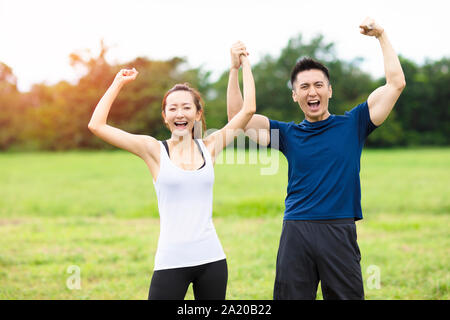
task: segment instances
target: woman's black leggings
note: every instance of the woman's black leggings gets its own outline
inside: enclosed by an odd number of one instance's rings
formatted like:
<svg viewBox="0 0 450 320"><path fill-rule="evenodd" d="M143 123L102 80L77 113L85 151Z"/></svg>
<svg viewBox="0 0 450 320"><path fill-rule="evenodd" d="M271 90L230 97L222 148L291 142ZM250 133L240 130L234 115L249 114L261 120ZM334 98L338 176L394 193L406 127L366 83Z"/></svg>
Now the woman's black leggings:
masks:
<svg viewBox="0 0 450 320"><path fill-rule="evenodd" d="M183 300L185 296L190 283L192 283L194 296L196 300L224 300L226 295L226 290L228 274L226 259L197 266L159 270L154 271L150 286L148 300Z"/></svg>

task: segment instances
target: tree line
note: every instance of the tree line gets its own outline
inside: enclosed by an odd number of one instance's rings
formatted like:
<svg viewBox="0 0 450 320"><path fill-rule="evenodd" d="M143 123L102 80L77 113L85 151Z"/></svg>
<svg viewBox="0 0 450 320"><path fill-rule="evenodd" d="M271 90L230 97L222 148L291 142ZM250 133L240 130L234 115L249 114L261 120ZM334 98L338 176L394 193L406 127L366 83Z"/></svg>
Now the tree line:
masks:
<svg viewBox="0 0 450 320"><path fill-rule="evenodd" d="M208 128L220 128L227 122L226 107L226 91L228 79L228 69L215 81L211 80L212 72L199 68L187 67L186 59L177 57L161 61L140 57L121 65L109 65L104 57L109 49L102 44L102 48L98 56L83 57L75 53L70 55L71 66L87 70L75 85L62 81L54 85L36 84L27 92L20 92L17 87L17 79L10 67L0 61L0 150L59 150L82 149L108 149L112 147L92 135L87 126L95 106L121 68L134 67L140 72L138 78L123 89L111 109L107 123L132 133L151 135L159 139L167 139L169 134L161 119L161 101L166 91L176 83L188 82L202 93L205 103L205 115ZM377 87L384 84L384 78L376 79L360 69L361 58L348 61L338 58L333 43L327 43L321 34L307 43L300 34L289 40L278 56L265 55L258 63L252 63L256 88L257 112L276 120L301 122L304 117L297 104L292 101L290 88L288 84L292 67L299 58L309 56L322 62L329 68L333 93L329 108L332 114L341 114L367 99L368 95ZM407 85L382 130L376 130L369 137L366 145L370 147L385 147L431 145L448 146L450 134L449 102L450 98L450 57L444 57L436 61L428 60L421 65L400 56L400 60L405 74Z"/></svg>

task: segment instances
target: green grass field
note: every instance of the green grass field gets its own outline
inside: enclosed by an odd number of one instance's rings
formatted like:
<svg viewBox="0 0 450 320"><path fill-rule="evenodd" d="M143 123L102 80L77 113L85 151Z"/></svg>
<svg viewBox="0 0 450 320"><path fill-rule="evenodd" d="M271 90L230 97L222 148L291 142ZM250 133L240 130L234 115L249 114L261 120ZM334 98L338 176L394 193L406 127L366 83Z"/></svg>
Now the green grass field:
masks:
<svg viewBox="0 0 450 320"><path fill-rule="evenodd" d="M156 199L151 176L142 160L125 152L20 153L0 153L0 299L147 299L159 231L159 223ZM364 220L357 222L358 240L362 256L361 264L364 280L366 299L449 299L449 278L450 149L364 150L361 162L362 201ZM287 165L284 157L280 156L278 173L274 175L261 175L262 164L216 164L214 196L214 222L228 259L229 277L227 299L272 299L276 255L281 228L287 181ZM70 266L76 266L80 272L81 289L68 289L67 282L74 273L67 273ZM374 267L379 271L380 288L373 287ZM193 299L191 287L186 298Z"/></svg>

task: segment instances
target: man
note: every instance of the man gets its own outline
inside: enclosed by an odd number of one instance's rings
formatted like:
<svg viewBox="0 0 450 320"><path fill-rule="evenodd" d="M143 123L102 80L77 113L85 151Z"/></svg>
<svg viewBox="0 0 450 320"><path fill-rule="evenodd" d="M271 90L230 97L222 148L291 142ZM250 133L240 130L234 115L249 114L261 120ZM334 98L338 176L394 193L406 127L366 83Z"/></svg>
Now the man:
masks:
<svg viewBox="0 0 450 320"><path fill-rule="evenodd" d="M258 144L278 148L288 159L288 183L283 226L277 258L274 299L315 299L318 285L320 280L324 299L365 299L360 263L360 254L357 242L355 220L362 219L360 180L359 174L361 153L366 137L385 121L405 86L404 76L399 60L390 43L384 30L372 19L366 18L360 26L361 34L378 38L384 59L386 83L370 94L368 100L342 115L331 115L328 109L329 100L333 96L327 68L318 62L308 58L300 60L293 69L291 77L293 102L297 102L306 118L299 124L271 120L261 115L254 115L246 127L247 135ZM240 110L242 103L238 80L239 55L248 54L243 43L238 42L231 49L232 63L229 79L227 96L228 104L227 108L229 120Z"/></svg>

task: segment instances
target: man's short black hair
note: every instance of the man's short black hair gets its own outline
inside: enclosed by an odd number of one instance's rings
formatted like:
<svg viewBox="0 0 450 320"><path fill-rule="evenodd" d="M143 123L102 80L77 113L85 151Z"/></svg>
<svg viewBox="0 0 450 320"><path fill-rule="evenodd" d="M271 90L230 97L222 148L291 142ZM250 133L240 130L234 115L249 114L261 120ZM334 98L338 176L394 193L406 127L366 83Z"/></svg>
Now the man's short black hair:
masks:
<svg viewBox="0 0 450 320"><path fill-rule="evenodd" d="M303 71L315 69L321 70L325 75L328 80L329 84L330 82L330 78L328 69L321 63L311 58L307 57L305 57L298 61L294 67L291 73L291 85L293 89L294 87L294 83L296 79L298 73L302 72Z"/></svg>

